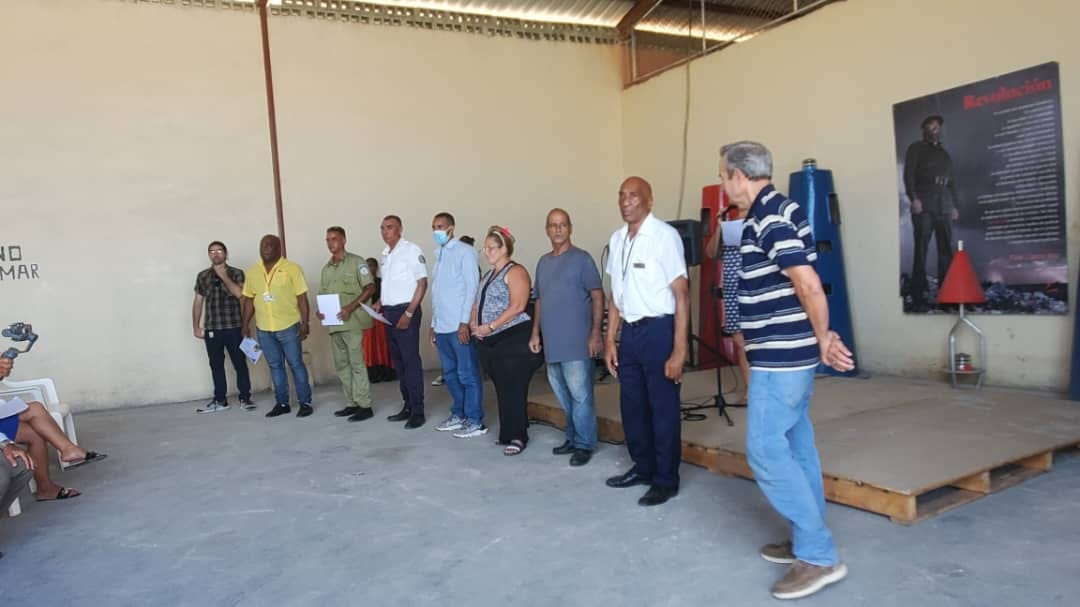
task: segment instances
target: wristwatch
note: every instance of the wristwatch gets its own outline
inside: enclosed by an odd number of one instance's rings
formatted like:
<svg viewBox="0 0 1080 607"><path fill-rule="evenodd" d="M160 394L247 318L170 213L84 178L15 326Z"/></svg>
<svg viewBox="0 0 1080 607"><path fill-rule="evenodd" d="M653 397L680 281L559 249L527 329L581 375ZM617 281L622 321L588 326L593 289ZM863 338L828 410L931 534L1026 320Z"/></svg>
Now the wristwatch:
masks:
<svg viewBox="0 0 1080 607"><path fill-rule="evenodd" d="M495 326L493 322L491 323L489 323L488 327L490 332L495 332Z"/></svg>

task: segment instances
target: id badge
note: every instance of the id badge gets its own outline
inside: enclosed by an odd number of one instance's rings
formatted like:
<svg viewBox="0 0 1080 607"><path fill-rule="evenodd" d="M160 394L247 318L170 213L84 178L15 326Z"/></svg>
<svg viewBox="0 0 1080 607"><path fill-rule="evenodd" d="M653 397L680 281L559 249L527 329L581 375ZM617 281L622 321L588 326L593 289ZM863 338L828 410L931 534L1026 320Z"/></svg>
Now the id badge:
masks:
<svg viewBox="0 0 1080 607"><path fill-rule="evenodd" d="M264 301L269 303L274 301L273 297L269 292L265 292L267 293L264 293L263 298Z"/></svg>

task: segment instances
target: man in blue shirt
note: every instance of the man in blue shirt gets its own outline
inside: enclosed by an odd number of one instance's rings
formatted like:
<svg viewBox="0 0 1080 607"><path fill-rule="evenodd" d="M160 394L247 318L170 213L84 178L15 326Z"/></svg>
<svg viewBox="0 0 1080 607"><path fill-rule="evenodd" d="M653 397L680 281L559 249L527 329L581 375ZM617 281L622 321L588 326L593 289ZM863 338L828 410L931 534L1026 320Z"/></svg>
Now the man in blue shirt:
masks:
<svg viewBox="0 0 1080 607"><path fill-rule="evenodd" d="M430 343L437 348L443 372L443 382L452 396L451 415L436 427L437 431L455 431L454 437L469 438L486 434L487 430L483 423L482 384L476 351L470 334L469 319L479 282L477 255L474 249L454 239L455 219L450 213L442 212L434 216L432 224L433 238L437 246L432 273L432 322L429 334Z"/></svg>
<svg viewBox="0 0 1080 607"><path fill-rule="evenodd" d="M593 259L587 252L572 245L571 240L572 226L568 212L557 208L548 212L546 230L553 249L537 262L534 285L536 297L532 335L528 345L534 354L541 352L541 331L549 383L565 411L565 443L553 449L555 455L571 454L570 466L581 466L588 463L597 443L597 430L593 384L593 358L602 351L601 329L604 303L601 279Z"/></svg>
<svg viewBox="0 0 1080 607"><path fill-rule="evenodd" d="M771 587L774 598L795 599L812 594L846 577L847 567L839 560L831 533L826 525L822 473L809 411L816 365L821 362L842 371L854 369L853 357L835 332L829 330L828 305L814 263L817 255L811 227L802 206L779 193L772 184L772 160L770 152L760 143L742 141L722 147L719 176L730 200L746 213L740 250L742 258L738 294L740 321L751 371L748 398L747 459L759 486L773 507L792 525L792 540L762 547L761 557L771 562L791 565L783 577Z"/></svg>

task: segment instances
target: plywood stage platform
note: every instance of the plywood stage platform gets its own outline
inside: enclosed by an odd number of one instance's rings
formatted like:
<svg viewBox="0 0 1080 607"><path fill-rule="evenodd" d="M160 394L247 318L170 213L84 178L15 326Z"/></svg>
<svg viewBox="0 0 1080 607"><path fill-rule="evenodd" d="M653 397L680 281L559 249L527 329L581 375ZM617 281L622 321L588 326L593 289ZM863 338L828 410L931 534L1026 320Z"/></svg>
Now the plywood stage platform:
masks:
<svg viewBox="0 0 1080 607"><path fill-rule="evenodd" d="M817 380L811 408L824 475L828 500L886 515L896 522L911 523L952 509L1051 469L1055 451L1080 446L1080 403L1051 398L1039 393L1003 389L957 390L941 384L887 378L861 379L824 377ZM745 457L746 409L728 408L735 425L731 427L710 408L704 421L682 422L683 460L722 474L753 478ZM619 384L596 384L596 403L601 440L616 442L624 441L618 404ZM541 381L530 396L530 418L563 427L564 419L560 403ZM684 376L682 396L685 402L706 400L715 390L715 373L701 370Z"/></svg>

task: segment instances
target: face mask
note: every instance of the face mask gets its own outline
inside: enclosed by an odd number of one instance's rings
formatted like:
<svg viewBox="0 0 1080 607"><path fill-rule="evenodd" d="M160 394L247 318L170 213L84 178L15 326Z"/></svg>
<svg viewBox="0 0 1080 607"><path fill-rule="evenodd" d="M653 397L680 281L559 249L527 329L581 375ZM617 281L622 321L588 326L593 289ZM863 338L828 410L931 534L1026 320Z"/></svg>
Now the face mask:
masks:
<svg viewBox="0 0 1080 607"><path fill-rule="evenodd" d="M450 238L446 230L433 230L433 239L437 245L442 246L449 242Z"/></svg>

